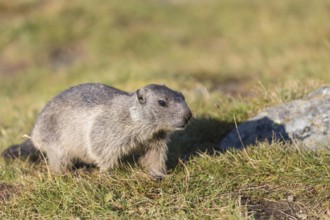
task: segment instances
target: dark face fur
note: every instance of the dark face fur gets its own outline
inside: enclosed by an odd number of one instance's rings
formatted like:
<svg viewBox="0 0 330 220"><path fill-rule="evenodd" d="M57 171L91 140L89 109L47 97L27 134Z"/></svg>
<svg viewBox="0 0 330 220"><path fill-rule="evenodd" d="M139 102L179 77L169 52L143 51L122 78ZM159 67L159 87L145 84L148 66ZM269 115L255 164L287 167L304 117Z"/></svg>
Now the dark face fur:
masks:
<svg viewBox="0 0 330 220"><path fill-rule="evenodd" d="M181 93L174 91L170 89L165 86L155 85L149 85L140 89L136 93L143 112L144 118L146 118L164 129L169 130L180 130L184 129L187 125L192 116L191 112L185 101L184 97Z"/></svg>

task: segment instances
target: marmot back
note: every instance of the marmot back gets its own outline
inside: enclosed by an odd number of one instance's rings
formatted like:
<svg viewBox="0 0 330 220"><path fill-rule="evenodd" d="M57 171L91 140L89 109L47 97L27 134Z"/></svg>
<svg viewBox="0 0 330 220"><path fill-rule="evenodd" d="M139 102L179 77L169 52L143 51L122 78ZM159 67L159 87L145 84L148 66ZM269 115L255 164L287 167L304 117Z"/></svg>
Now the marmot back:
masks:
<svg viewBox="0 0 330 220"><path fill-rule="evenodd" d="M152 176L163 176L166 171L167 140L171 132L184 129L192 116L190 109L185 102L184 97L181 93L174 91L163 85L148 85L132 93L128 93L103 84L89 83L69 88L52 99L41 112L31 133L31 144L36 148L46 153L51 172L61 173L67 171L72 165L73 161L77 159L89 163L94 163L104 172L117 166L121 158L138 149L142 153L139 162ZM2 154L10 152L10 148Z"/></svg>

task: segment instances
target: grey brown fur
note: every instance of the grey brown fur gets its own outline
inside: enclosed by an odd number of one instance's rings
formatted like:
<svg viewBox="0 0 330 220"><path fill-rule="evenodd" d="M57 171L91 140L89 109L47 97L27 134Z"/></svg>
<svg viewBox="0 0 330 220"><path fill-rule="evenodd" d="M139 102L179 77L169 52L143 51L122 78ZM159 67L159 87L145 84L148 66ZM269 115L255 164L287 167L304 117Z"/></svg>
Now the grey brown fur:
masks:
<svg viewBox="0 0 330 220"><path fill-rule="evenodd" d="M96 164L102 171L107 171L117 166L121 158L137 150L143 153L138 162L153 176L162 176L166 173L167 145L171 131L184 129L192 115L181 93L174 91L163 85L148 85L132 93L128 93L103 84L87 83L70 88L61 93L50 101L41 112L31 133L31 141L36 148L46 153L51 172L62 173L69 169L75 159L88 163ZM10 148L2 154L6 157Z"/></svg>

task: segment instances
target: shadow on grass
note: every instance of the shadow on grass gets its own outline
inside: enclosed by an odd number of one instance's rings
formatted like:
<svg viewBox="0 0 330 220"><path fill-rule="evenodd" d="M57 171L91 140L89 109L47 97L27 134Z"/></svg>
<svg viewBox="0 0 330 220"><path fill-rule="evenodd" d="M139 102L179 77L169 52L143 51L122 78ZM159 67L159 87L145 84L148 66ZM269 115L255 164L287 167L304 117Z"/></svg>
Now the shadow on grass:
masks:
<svg viewBox="0 0 330 220"><path fill-rule="evenodd" d="M197 153L207 153L213 155L225 151L231 147L238 149L242 149L241 140L244 146L253 145L260 141L267 141L271 144L274 138L277 141L288 141L289 137L286 132L284 127L275 123L275 122L268 118L260 118L256 120L243 122L238 128L240 135L239 137L236 131L231 130L235 127L234 121L223 121L210 117L202 117L198 118L193 118L187 128L183 131L177 132L172 135L169 145L168 159L167 164L168 169L173 169L178 164L179 160L185 161L199 154ZM29 158L30 162L37 163L43 161L39 154L34 150L30 150L28 141L22 144L26 145L23 151L20 145L15 145L10 150L6 150L3 154L8 154L7 158L19 158L24 159ZM135 164L139 156L138 152L137 154L130 155L122 159L122 163L126 163ZM83 168L94 168L94 165L90 165L77 161L74 165L74 169ZM220 145L220 140L222 141Z"/></svg>
<svg viewBox="0 0 330 220"><path fill-rule="evenodd" d="M238 130L232 130L235 126L234 121L223 121L209 117L202 117L200 118L193 118L187 128L183 131L177 132L172 135L169 145L168 159L167 164L168 169L173 169L178 164L179 160L185 161L201 153L207 153L212 155L223 152L232 147L238 149L242 149L243 146L254 145L260 142L266 141L271 144L274 141L286 142L290 140L289 136L286 131L284 126L266 117L259 118L255 120L243 122L238 128ZM40 152L35 149L30 141L28 140L22 144L14 145L7 149L2 154L3 157L9 159L19 158L24 160L27 159L31 162L35 163L44 162L44 158L41 156ZM122 163L136 164L140 154L136 153L137 154L129 155L121 160ZM75 161L73 169L86 168L94 168L96 167L79 161Z"/></svg>
<svg viewBox="0 0 330 220"><path fill-rule="evenodd" d="M217 119L209 117L203 117L201 118L196 118L192 119L188 127L183 131L177 132L172 135L169 145L169 149L167 166L170 169L174 168L178 163L179 159L185 161L201 152L206 152L210 154L215 154L215 148L219 145L219 140L231 130L234 126L234 122L229 122L221 121ZM44 160L40 153L34 149L31 149L32 146L28 145L29 141L27 141L22 144L14 145L10 148L4 151L2 155L3 156L8 159L18 158L22 160L27 160L33 163L43 163ZM123 158L122 163L136 163L137 159L140 156L135 154ZM93 168L96 166L77 161L74 165L73 169L86 168Z"/></svg>
<svg viewBox="0 0 330 220"><path fill-rule="evenodd" d="M237 129L232 129L236 127L234 122L220 121L213 118L201 118L193 119L191 123L185 131L173 135L170 147L168 165L170 169L175 167L179 160L185 161L201 152L213 155L216 153L224 152L230 148L241 149L251 145L255 145L260 142L267 142L271 144L274 142L285 142L289 143L292 141L283 124L278 124L278 123L267 117L261 117L246 121L239 125ZM298 139L302 140L307 137L304 132L299 131L292 134ZM308 134L309 129L307 129Z"/></svg>
<svg viewBox="0 0 330 220"><path fill-rule="evenodd" d="M199 153L207 153L212 155L220 151L217 148L221 139L235 126L234 122L221 121L217 119L209 117L193 118L189 125L184 131L178 132L173 134L171 138L171 142L169 144L169 148L168 161L167 165L169 169L174 168L177 164L179 160L185 161L192 157L196 156Z"/></svg>

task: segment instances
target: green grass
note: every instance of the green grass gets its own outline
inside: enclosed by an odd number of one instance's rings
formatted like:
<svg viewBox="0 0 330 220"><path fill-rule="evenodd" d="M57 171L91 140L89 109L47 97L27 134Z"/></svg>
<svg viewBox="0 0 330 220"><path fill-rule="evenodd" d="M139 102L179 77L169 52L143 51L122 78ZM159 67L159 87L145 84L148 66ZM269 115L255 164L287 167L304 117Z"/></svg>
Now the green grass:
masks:
<svg viewBox="0 0 330 220"><path fill-rule="evenodd" d="M48 173L44 163L35 164L22 161L7 163L0 158L0 219L46 218L69 219L110 219L114 218L133 219L147 218L152 219L300 219L323 219L330 218L330 151L311 152L302 150L297 146L261 143L241 151L231 151L218 155L213 154L212 149L235 125L256 114L264 108L301 97L308 92L330 82L330 42L328 22L330 18L330 4L325 0L281 0L272 2L257 0L160 1L156 0L136 1L79 1L4 0L0 4L0 150L23 140L22 136L29 133L39 112L49 99L67 87L84 82L102 82L125 90L132 91L148 83L165 83L170 87L183 92L195 118L186 130L173 135L170 145L169 162L169 175L161 182L152 181L137 165L126 164L107 175L100 176L96 169L76 171L66 176L53 176Z"/></svg>

